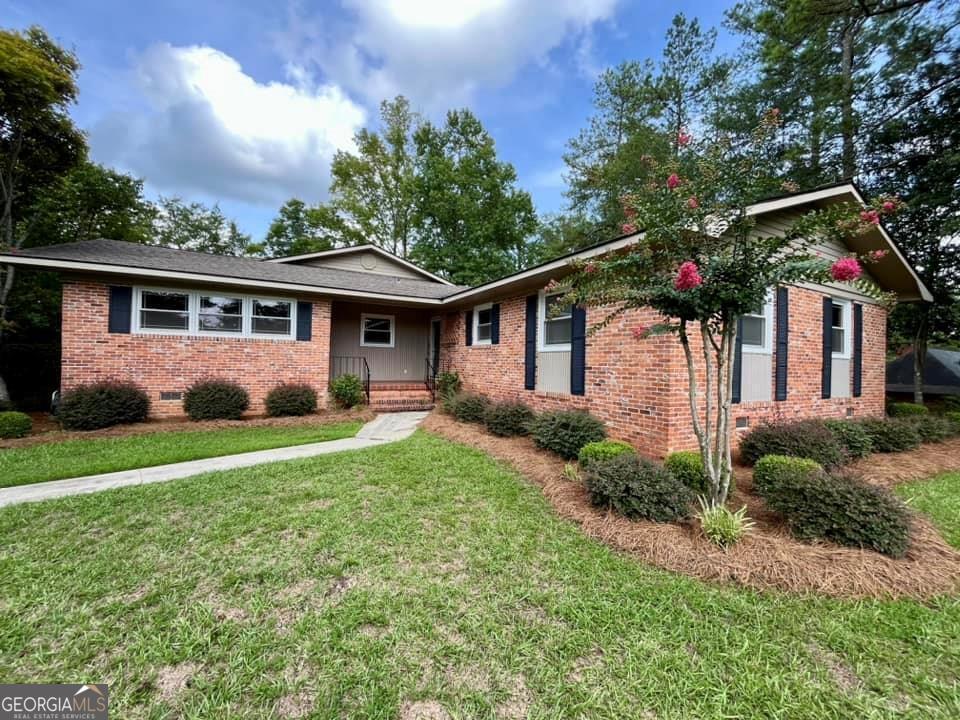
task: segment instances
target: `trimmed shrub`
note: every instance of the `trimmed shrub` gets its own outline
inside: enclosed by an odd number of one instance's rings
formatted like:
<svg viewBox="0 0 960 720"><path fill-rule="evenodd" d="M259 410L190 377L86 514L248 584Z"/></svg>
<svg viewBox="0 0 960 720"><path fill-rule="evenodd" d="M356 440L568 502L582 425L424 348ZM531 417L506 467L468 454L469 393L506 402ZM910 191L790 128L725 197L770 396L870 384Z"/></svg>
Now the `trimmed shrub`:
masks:
<svg viewBox="0 0 960 720"><path fill-rule="evenodd" d="M490 404L489 400L483 396L471 394L459 394L453 400L452 409L452 413L457 420L461 422L478 423L483 423L488 408Z"/></svg>
<svg viewBox="0 0 960 720"><path fill-rule="evenodd" d="M932 415L919 415L903 419L907 422L912 423L922 443L934 443L941 442L953 436L954 432L954 425L944 416Z"/></svg>
<svg viewBox="0 0 960 720"><path fill-rule="evenodd" d="M808 458L814 460L827 469L838 466L845 460L846 454L843 446L822 420L809 419L792 422L761 424L749 432L742 438L739 449L741 462L751 466L760 458L766 455L783 455Z"/></svg>
<svg viewBox="0 0 960 720"><path fill-rule="evenodd" d="M364 387L360 377L354 374L344 374L334 379L330 384L330 393L334 401L339 407L346 408L351 408L363 404L366 398Z"/></svg>
<svg viewBox="0 0 960 720"><path fill-rule="evenodd" d="M892 417L909 417L922 415L926 415L930 412L926 406L919 404L907 402L894 402L888 404L887 409L888 414Z"/></svg>
<svg viewBox="0 0 960 720"><path fill-rule="evenodd" d="M441 372L436 377L436 387L438 395L443 399L447 399L456 395L461 391L462 383L458 372Z"/></svg>
<svg viewBox="0 0 960 720"><path fill-rule="evenodd" d="M484 416L484 422L488 431L495 435L504 437L528 434L530 422L534 419L535 414L527 405L517 402L504 402L490 405L487 409Z"/></svg>
<svg viewBox="0 0 960 720"><path fill-rule="evenodd" d="M948 395L943 397L943 404L944 408L948 411L960 411L960 396L954 395Z"/></svg>
<svg viewBox="0 0 960 720"><path fill-rule="evenodd" d="M63 428L71 430L92 430L120 424L142 422L148 415L150 403L147 394L134 384L121 382L106 381L90 384L77 386L63 393L57 412L57 416Z"/></svg>
<svg viewBox="0 0 960 720"><path fill-rule="evenodd" d="M588 443L582 447L578 454L578 460L582 468L586 468L593 463L607 460L625 453L635 453L633 446L626 442L617 440L602 440Z"/></svg>
<svg viewBox="0 0 960 720"><path fill-rule="evenodd" d="M602 440L607 436L603 423L598 419L584 411L552 411L540 415L531 424L531 434L537 446L554 452L568 460L577 458L581 449L589 443Z"/></svg>
<svg viewBox="0 0 960 720"><path fill-rule="evenodd" d="M746 505L736 512L730 511L726 506L709 506L702 496L698 499L702 510L694 515L700 522L703 533L713 543L724 549L736 544L755 524L746 514L747 509Z"/></svg>
<svg viewBox="0 0 960 720"><path fill-rule="evenodd" d="M249 396L246 390L238 384L230 381L213 379L197 381L187 389L184 395L183 402L184 409L191 420L226 419L240 419L243 413L249 406Z"/></svg>
<svg viewBox="0 0 960 720"><path fill-rule="evenodd" d="M873 444L870 436L859 422L846 420L827 420L823 422L845 449L848 458L855 459L865 457L873 451Z"/></svg>
<svg viewBox="0 0 960 720"><path fill-rule="evenodd" d="M0 411L0 438L4 439L25 437L32 430L32 420L29 415L20 412L12 411Z"/></svg>
<svg viewBox="0 0 960 720"><path fill-rule="evenodd" d="M858 421L870 437L874 452L883 453L895 453L915 449L920 445L920 437L914 424L908 420L902 419L894 419L886 420L874 418L869 418Z"/></svg>
<svg viewBox="0 0 960 720"><path fill-rule="evenodd" d="M694 499L694 493L662 466L631 453L622 453L615 457L591 464L586 471L584 480L594 506L610 508L629 518L653 520L659 522L671 522L689 516L690 505Z"/></svg>
<svg viewBox="0 0 960 720"><path fill-rule="evenodd" d="M753 469L753 481L755 491L762 496L779 485L783 480L791 481L798 477L802 477L815 473L823 472L823 468L815 461L805 458L777 455L768 455L758 460Z"/></svg>
<svg viewBox="0 0 960 720"><path fill-rule="evenodd" d="M769 508L783 515L795 536L803 540L828 540L841 545L866 548L894 557L903 557L909 544L909 512L904 504L885 491L846 475L831 475L821 472L787 474L764 490L764 498Z"/></svg>
<svg viewBox="0 0 960 720"><path fill-rule="evenodd" d="M302 416L314 413L317 409L318 399L316 391L310 386L305 384L288 383L277 386L270 390L265 399L265 405L268 415L272 417L287 416Z"/></svg>
<svg viewBox="0 0 960 720"><path fill-rule="evenodd" d="M951 424L954 436L960 434L960 411L949 411L944 414L944 418Z"/></svg>
<svg viewBox="0 0 960 720"><path fill-rule="evenodd" d="M665 458L664 465L678 480L691 489L699 493L707 492L708 481L705 473L701 454L697 451L680 451L672 453ZM733 481L731 476L731 491Z"/></svg>

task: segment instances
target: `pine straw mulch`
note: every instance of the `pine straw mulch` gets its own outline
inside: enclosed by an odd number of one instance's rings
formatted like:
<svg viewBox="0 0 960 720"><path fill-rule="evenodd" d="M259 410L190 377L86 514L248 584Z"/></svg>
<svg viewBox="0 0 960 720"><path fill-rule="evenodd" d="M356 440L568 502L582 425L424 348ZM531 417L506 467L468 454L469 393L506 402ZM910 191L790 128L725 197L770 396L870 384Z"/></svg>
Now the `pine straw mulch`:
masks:
<svg viewBox="0 0 960 720"><path fill-rule="evenodd" d="M55 421L45 422L38 427L36 421L34 429L41 431L23 438L0 440L0 449L26 447L69 440L132 436L166 432L211 431L230 428L278 427L333 424L354 421L368 422L377 415L366 406L345 410L338 409L322 410L317 414L295 417L249 417L239 420L217 420L193 421L183 418L161 419L132 424L120 425L93 431L63 431Z"/></svg>
<svg viewBox="0 0 960 720"><path fill-rule="evenodd" d="M926 479L945 472L960 470L960 436L940 443L926 444L915 450L892 454L875 454L847 466L846 469L874 484L887 488L910 481Z"/></svg>
<svg viewBox="0 0 960 720"><path fill-rule="evenodd" d="M560 516L578 523L587 535L660 568L711 581L726 582L762 590L774 589L802 593L812 592L840 598L905 598L926 599L960 589L960 554L949 546L925 517L915 516L907 557L897 560L872 551L847 548L827 543L807 545L791 537L784 523L766 509L759 498L751 494L750 472L744 468L738 470L737 488L730 502L732 508L747 504L750 517L758 524L742 541L725 552L703 538L695 521L682 524L666 524L632 520L592 506L584 486L563 476L564 461L550 453L537 449L529 438L498 438L475 426L463 424L434 412L421 427L449 440L476 448L508 464L541 487L546 497ZM953 467L960 467L960 456L955 456ZM887 458L877 458L880 466L886 466ZM864 463L857 463L859 472L867 469ZM927 446L936 452L944 446Z"/></svg>

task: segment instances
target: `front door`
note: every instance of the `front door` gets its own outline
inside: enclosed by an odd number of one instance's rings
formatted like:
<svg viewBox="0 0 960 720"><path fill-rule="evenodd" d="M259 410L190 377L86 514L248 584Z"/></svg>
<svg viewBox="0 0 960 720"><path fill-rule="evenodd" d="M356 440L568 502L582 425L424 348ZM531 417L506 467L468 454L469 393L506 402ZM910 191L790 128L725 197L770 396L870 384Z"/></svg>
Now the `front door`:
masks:
<svg viewBox="0 0 960 720"><path fill-rule="evenodd" d="M434 375L439 372L441 332L441 318L433 318L431 322L430 347L430 361L433 368Z"/></svg>

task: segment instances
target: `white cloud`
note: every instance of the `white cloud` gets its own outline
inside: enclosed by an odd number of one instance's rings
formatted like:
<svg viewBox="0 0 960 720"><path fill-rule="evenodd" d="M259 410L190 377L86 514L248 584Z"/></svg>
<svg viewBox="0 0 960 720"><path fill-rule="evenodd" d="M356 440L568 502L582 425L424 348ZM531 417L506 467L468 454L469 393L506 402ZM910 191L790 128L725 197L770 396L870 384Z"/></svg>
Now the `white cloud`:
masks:
<svg viewBox="0 0 960 720"><path fill-rule="evenodd" d="M108 114L91 132L91 143L97 160L116 164L145 177L154 188L173 193L199 192L211 196L275 205L294 195L315 200L325 195L329 182L329 166L336 149L354 149L352 136L367 120L366 111L347 97L336 85L318 85L304 68L291 65L286 68L287 82L260 83L243 71L237 60L215 49L201 46L177 47L162 43L147 50L137 61L134 76L137 87L147 101L143 111Z"/></svg>
<svg viewBox="0 0 960 720"><path fill-rule="evenodd" d="M343 0L349 15L347 20L313 16L294 6L287 31L277 39L281 50L298 63L314 63L325 76L371 103L402 93L430 109L443 109L469 101L476 88L505 86L523 66L547 63L550 51L570 40L580 52L590 53L590 33L594 24L611 19L619 0L407 0ZM579 66L587 64L585 57L578 57Z"/></svg>

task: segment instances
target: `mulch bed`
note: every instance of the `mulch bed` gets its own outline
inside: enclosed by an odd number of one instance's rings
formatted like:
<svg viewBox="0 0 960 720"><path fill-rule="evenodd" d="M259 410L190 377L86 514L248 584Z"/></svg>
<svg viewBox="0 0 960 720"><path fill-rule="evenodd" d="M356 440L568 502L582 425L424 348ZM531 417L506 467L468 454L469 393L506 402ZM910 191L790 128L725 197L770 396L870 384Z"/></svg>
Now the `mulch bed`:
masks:
<svg viewBox="0 0 960 720"><path fill-rule="evenodd" d="M737 488L729 504L733 507L747 505L749 515L758 524L739 544L724 552L703 537L695 521L675 525L631 520L593 506L583 485L563 477L564 460L537 448L529 438L501 438L490 435L478 426L463 424L435 412L423 424L424 429L455 442L477 448L508 464L541 487L544 494L560 516L578 523L587 535L660 568L706 580L726 582L763 590L773 589L802 593L815 593L844 598L908 598L923 599L960 590L960 554L948 545L926 518L915 516L909 549L904 559L893 559L869 550L846 548L827 543L805 544L793 538L782 521L764 508L762 501L751 493L750 472L744 468L737 469ZM950 455L947 442L914 451L940 457L907 463L924 477L941 470L960 468L960 453L954 452L952 466L945 467ZM888 458L880 455L874 459L878 475L883 475L891 460L896 462L908 453ZM869 458L857 464L856 471L868 476L874 466Z"/></svg>
<svg viewBox="0 0 960 720"><path fill-rule="evenodd" d="M916 450L892 454L875 454L847 466L846 468L870 483L889 488L895 485L916 480L926 479L945 472L960 470L960 438L953 438L941 443L927 444Z"/></svg>
<svg viewBox="0 0 960 720"><path fill-rule="evenodd" d="M91 431L61 431L58 424L45 414L41 423L34 423L35 433L24 438L0 440L0 449L24 447L68 440L141 435L163 432L174 432L216 430L228 428L276 427L333 424L352 421L369 422L377 414L366 407L347 410L334 409L322 411L316 414L299 417L254 417L238 420L212 420L195 422L181 418L153 420L141 423L122 425Z"/></svg>

